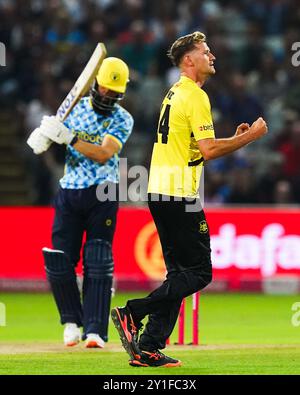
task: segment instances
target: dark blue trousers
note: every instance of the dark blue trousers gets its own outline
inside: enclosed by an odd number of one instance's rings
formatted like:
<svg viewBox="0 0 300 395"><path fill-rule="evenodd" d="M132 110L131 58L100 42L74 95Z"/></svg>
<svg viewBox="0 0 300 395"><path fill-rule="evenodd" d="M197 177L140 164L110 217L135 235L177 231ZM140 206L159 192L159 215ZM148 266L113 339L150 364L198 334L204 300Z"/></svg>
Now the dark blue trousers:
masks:
<svg viewBox="0 0 300 395"><path fill-rule="evenodd" d="M112 285L113 261L111 247L115 230L118 201L112 201L100 202L96 196L96 186L79 190L63 189L59 190L54 202L55 216L52 231L52 242L54 250L60 250L65 253L67 261L75 268L80 258L84 232L86 232L86 241L83 260L84 274L82 297L82 304L74 280L70 277L62 288L61 279L57 278L57 272L51 274L52 266L48 256L48 276L52 282L52 290L57 304L61 319L61 323L74 322L84 327L83 339L90 333L97 333L107 342L107 334ZM60 274L64 277L66 269L64 268ZM58 266L54 265L56 270Z"/></svg>
<svg viewBox="0 0 300 395"><path fill-rule="evenodd" d="M80 253L84 232L86 232L86 241L97 239L102 239L112 243L116 224L116 217L118 209L118 201L99 202L96 196L96 186L84 189L64 189L60 188L54 201L55 215L52 231L52 239L53 249L63 250L75 267L80 259Z"/></svg>

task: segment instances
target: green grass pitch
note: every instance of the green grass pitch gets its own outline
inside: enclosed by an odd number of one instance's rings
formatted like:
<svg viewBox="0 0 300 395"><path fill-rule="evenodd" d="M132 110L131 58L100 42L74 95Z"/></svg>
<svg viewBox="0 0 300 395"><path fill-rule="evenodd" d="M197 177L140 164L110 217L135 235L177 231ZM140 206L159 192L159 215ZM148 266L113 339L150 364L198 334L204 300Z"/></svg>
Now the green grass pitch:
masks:
<svg viewBox="0 0 300 395"><path fill-rule="evenodd" d="M200 312L199 316L200 346L168 346L165 352L183 361L183 366L178 368L135 368L128 366L128 356L122 348L115 328L110 323L110 340L104 349L85 349L83 344L70 348L65 348L62 343L62 327L58 322L57 312L51 294L0 294L0 302L6 305L6 326L0 326L0 375L19 374L51 374L102 375L106 374L117 375L161 374L178 375L193 374L197 375L208 374L300 374L300 327L292 326L291 319L293 314L292 305L300 300L300 295L288 296L274 296L242 294L203 294L200 298ZM145 294L131 294L117 293L112 302L112 306L123 305L128 298L143 296ZM186 332L187 342L191 341L191 302L190 297L186 307ZM176 341L177 329L175 328L171 343Z"/></svg>

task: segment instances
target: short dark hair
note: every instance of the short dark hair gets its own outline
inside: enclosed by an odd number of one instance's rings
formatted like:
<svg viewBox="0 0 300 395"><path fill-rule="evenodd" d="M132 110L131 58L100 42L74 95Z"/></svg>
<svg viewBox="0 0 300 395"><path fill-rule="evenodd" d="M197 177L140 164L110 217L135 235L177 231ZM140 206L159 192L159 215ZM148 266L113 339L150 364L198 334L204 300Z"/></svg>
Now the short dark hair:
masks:
<svg viewBox="0 0 300 395"><path fill-rule="evenodd" d="M202 42L206 42L206 38L205 34L199 31L197 31L192 33L178 38L172 45L167 54L168 56L171 60L173 65L178 67L184 55L188 52L194 49L195 49L195 45Z"/></svg>

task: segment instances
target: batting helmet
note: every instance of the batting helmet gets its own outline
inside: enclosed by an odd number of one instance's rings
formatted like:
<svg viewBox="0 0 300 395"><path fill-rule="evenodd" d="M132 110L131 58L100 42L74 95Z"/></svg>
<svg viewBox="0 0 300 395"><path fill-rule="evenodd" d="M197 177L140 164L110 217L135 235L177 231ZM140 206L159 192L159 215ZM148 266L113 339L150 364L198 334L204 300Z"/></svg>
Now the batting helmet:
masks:
<svg viewBox="0 0 300 395"><path fill-rule="evenodd" d="M98 73L96 77L97 83L101 86L116 92L121 93L125 93L127 83L129 79L129 70L127 65L123 60L114 57L110 57L105 59L99 69Z"/></svg>
<svg viewBox="0 0 300 395"><path fill-rule="evenodd" d="M94 109L104 115L114 110L115 104L119 101L123 99L124 94L126 90L127 83L129 80L129 70L127 64L119 58L111 57L105 59L100 67L94 83L91 89L91 98ZM116 93L118 93L113 95L109 92L104 95L99 93L98 87L100 86Z"/></svg>

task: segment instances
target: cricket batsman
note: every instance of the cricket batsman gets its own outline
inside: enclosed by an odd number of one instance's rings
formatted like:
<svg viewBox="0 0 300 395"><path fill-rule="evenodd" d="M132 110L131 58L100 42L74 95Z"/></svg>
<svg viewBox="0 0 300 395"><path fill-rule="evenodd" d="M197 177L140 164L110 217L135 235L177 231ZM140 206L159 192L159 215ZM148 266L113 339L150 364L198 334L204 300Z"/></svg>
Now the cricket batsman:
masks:
<svg viewBox="0 0 300 395"><path fill-rule="evenodd" d="M59 189L54 201L55 215L52 231L52 248L44 248L43 252L47 277L59 312L61 324L65 325L64 332L64 345L73 346L84 340L87 348L103 348L108 338L108 325L114 265L112 253L112 243L115 230L118 201L110 201L101 202L97 199L96 190L98 185L108 183L119 184L119 153L130 135L133 127L133 118L119 103L124 96L129 78L129 69L125 62L118 58L108 57L102 62L88 97L84 97L77 103L63 124L54 116L44 116L39 128L33 131L28 143L37 155L46 151L52 142L67 145L64 175L61 179ZM77 285L75 269L80 257L84 233L86 237L83 249L83 280L82 299Z"/></svg>

